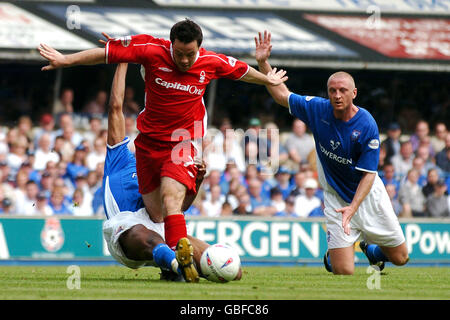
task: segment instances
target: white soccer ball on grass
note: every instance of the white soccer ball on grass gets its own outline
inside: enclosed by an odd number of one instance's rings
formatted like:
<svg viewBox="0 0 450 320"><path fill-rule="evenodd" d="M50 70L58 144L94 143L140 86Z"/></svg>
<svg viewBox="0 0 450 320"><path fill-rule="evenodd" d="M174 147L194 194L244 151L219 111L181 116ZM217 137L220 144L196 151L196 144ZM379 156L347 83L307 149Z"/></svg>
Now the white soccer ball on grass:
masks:
<svg viewBox="0 0 450 320"><path fill-rule="evenodd" d="M234 280L238 274L241 266L240 258L236 250L226 244L217 243L208 247L203 253L200 261L202 274L210 281L222 283Z"/></svg>

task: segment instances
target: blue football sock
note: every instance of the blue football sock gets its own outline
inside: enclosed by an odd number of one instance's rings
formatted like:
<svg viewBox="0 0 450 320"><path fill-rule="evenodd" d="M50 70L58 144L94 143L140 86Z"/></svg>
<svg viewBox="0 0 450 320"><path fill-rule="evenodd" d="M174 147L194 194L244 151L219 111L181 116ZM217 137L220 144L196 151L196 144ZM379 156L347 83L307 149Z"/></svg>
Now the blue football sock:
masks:
<svg viewBox="0 0 450 320"><path fill-rule="evenodd" d="M165 269L173 271L173 261L175 260L176 263L176 256L174 251L168 247L166 243L162 243L160 244L159 244L154 248L152 252L153 254L153 258L157 265L162 268ZM180 270L178 267L178 262L176 266L177 267L178 273L181 274Z"/></svg>
<svg viewBox="0 0 450 320"><path fill-rule="evenodd" d="M387 257L384 254L379 246L374 244L370 244L367 248L367 255L369 259L375 261L379 262L381 261L385 262L389 261Z"/></svg>

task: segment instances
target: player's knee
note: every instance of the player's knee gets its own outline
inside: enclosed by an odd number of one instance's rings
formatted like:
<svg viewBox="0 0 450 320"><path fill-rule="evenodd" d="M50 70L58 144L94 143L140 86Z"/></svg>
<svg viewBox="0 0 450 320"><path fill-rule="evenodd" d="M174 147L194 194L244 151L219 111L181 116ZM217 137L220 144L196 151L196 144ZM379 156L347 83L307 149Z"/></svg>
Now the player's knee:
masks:
<svg viewBox="0 0 450 320"><path fill-rule="evenodd" d="M409 257L408 253L400 252L402 253L399 253L390 258L390 262L394 264L395 265L400 266L404 265L409 261Z"/></svg>
<svg viewBox="0 0 450 320"><path fill-rule="evenodd" d="M338 275L353 275L354 273L354 266L350 266L347 265L343 266L334 266L332 267L333 271L333 274Z"/></svg>

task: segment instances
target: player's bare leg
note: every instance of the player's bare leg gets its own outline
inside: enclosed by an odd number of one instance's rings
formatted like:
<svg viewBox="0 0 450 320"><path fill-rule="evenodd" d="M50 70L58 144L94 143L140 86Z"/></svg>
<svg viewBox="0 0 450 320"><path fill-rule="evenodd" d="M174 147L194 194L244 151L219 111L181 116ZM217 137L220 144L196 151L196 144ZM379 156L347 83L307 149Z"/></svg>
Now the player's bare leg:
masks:
<svg viewBox="0 0 450 320"><path fill-rule="evenodd" d="M333 273L337 275L353 275L354 271L354 245L345 248L341 248L329 249L330 259Z"/></svg>
<svg viewBox="0 0 450 320"><path fill-rule="evenodd" d="M142 195L142 198L144 202L146 209L150 216L153 222L158 223L162 223L164 220L164 218L162 210L161 200L160 187L158 187L158 188L149 193Z"/></svg>
<svg viewBox="0 0 450 320"><path fill-rule="evenodd" d="M400 245L396 247L390 247L380 246L380 247L385 255L386 255L390 262L398 266L405 265L409 260L408 250L405 242Z"/></svg>

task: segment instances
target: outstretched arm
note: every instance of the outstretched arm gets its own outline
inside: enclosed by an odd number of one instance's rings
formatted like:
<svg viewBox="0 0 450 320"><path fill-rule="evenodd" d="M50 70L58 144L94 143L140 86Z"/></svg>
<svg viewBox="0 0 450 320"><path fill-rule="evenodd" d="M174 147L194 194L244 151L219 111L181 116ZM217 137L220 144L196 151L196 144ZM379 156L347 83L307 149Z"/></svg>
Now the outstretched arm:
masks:
<svg viewBox="0 0 450 320"><path fill-rule="evenodd" d="M269 74L264 74L250 66L247 74L239 80L246 82L256 84L265 85L278 86L288 79L286 75L286 71L282 69Z"/></svg>
<svg viewBox="0 0 450 320"><path fill-rule="evenodd" d="M72 54L64 55L50 46L41 43L38 49L41 56L48 60L49 64L41 69L42 71L46 71L54 69L67 67L79 65L90 65L101 64L105 63L105 48L95 48L82 51Z"/></svg>
<svg viewBox="0 0 450 320"><path fill-rule="evenodd" d="M125 85L126 74L128 65L127 63L120 63L117 67L115 73L112 84L109 104L108 119L108 124L107 141L108 145L112 146L118 143L122 142L125 137L125 121L122 109L124 97Z"/></svg>
<svg viewBox="0 0 450 320"><path fill-rule="evenodd" d="M255 37L255 43L256 47L255 56L258 63L259 70L264 74L270 77L274 76L277 72L275 67L273 70L268 61L272 47L271 42L271 34L264 30L264 38L259 31L258 36L259 37ZM285 107L289 107L288 100L290 92L285 84L283 83L276 86L272 85L265 85L268 91L277 103Z"/></svg>

